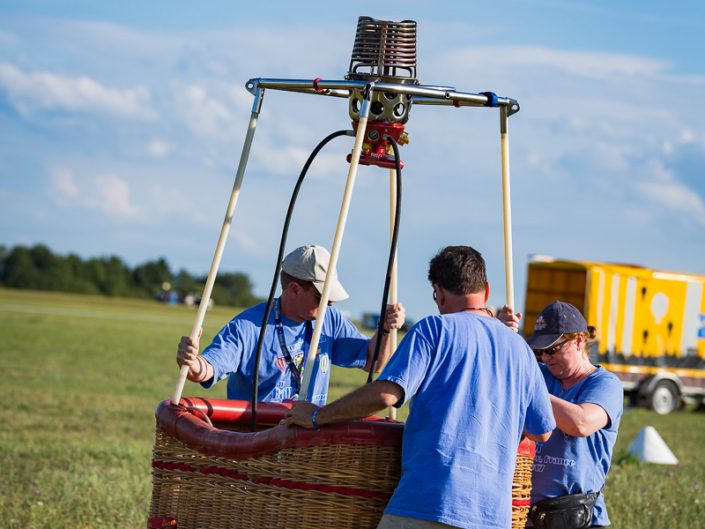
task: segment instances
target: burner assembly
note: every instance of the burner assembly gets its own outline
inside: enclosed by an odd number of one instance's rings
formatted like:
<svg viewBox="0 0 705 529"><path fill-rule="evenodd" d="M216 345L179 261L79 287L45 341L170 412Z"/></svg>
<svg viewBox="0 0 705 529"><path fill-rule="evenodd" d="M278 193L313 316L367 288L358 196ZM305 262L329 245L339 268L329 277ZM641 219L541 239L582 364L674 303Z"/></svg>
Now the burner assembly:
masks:
<svg viewBox="0 0 705 529"><path fill-rule="evenodd" d="M358 21L348 72L342 80L252 78L244 86L254 97L249 123L229 203L191 336L196 337L201 327L236 207L266 90L309 94L348 99L348 110L353 129L332 134L316 147L303 169L293 193L282 236L279 261L283 254L289 222L296 198L306 172L316 155L327 142L338 136L353 136L354 140L352 151L346 156L349 163L345 188L330 255L329 272L336 268L359 164L370 165L390 169L390 215L391 249L382 307L396 302L396 236L398 232L401 204L401 171L403 164L399 155L399 146L409 142L405 127L409 119L412 105L490 108L499 109L500 127L506 286L508 304L514 306L509 173L508 119L521 108L516 100L489 92L472 93L457 91L454 87L421 84L417 77L416 21L407 20L398 22L379 20L363 16ZM318 314L309 351L309 362L317 349L330 294L331 280L327 277L322 291ZM179 402L188 370L182 367L172 401ZM305 372L301 390L304 395L310 381L310 370ZM253 391L253 425L256 417L256 380ZM277 265L270 297L271 306L279 270ZM390 289L393 295L388 299Z"/></svg>
<svg viewBox="0 0 705 529"><path fill-rule="evenodd" d="M349 70L346 79L373 82L418 85L416 74L416 21L393 22L376 20L368 17L359 17ZM411 95L401 93L376 91L370 97L370 114L359 163L390 168L394 167L393 150L386 136L390 136L400 145L408 143L408 138L403 126L408 120L412 102ZM350 96L349 107L349 114L353 122L353 129L357 131L364 95L364 89L353 89ZM349 154L348 161L353 157Z"/></svg>

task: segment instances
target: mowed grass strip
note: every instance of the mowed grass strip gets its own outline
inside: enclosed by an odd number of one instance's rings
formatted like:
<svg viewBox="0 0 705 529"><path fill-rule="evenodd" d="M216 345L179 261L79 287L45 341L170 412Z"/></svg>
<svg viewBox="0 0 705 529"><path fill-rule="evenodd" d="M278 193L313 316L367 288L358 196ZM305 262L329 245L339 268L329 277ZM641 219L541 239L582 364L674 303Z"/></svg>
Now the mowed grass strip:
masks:
<svg viewBox="0 0 705 529"><path fill-rule="evenodd" d="M153 410L158 402L170 396L176 381L175 349L180 336L189 333L195 317L194 309L145 301L0 289L0 360L6 372L0 390L3 405L0 414L0 527L12 529L90 528L145 528L151 491L150 468L154 428ZM629 410L624 415L616 456L605 491L614 529L701 527L705 516L705 413L687 411L664 417L642 410ZM640 429L648 424L656 428L682 463L678 466L641 465L623 454ZM331 399L341 395L366 382L365 372L334 368ZM207 313L203 341L207 342L238 309L217 307ZM224 383L209 392L189 382L183 394L225 398Z"/></svg>

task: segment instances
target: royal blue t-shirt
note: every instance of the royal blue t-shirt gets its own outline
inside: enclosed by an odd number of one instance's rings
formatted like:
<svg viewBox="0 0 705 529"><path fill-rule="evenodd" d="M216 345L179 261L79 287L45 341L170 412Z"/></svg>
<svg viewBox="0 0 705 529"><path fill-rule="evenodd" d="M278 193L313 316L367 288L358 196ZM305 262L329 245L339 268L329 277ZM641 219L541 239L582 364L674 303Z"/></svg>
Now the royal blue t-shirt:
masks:
<svg viewBox="0 0 705 529"><path fill-rule="evenodd" d="M511 524L511 488L518 445L522 432L540 434L552 431L555 426L548 392L532 352L522 338L494 318L463 312L425 318L416 324L403 339L398 349L378 379L394 382L404 389L404 402L409 401L410 411L403 435L401 479L386 509L386 513L434 521L461 528L508 528Z"/></svg>
<svg viewBox="0 0 705 529"><path fill-rule="evenodd" d="M262 321L267 303L261 303L243 312L227 323L201 355L214 367L214 378L201 384L204 388L208 388L228 376L227 399L251 400L252 394L252 384L256 349ZM364 367L367 359L369 339L360 333L333 305L327 308L316 358L306 400L318 405L324 405L327 398L331 364L346 367ZM296 380L282 351L275 327L274 311L272 311L266 328L259 367L258 396L260 401L279 402L296 397L297 385ZM285 342L293 360L304 358L308 345L306 327L316 322L295 322L281 315L281 319Z"/></svg>
<svg viewBox="0 0 705 529"><path fill-rule="evenodd" d="M623 388L619 379L612 373L599 366L593 373L568 389L563 389L559 380L551 374L547 366L542 362L541 367L549 393L574 404L591 403L601 406L607 414L609 419L606 426L587 437L573 437L556 428L551 437L546 443L537 443L532 476L532 490L531 503L545 499L571 494L601 491L608 472L623 410ZM603 494L600 494L593 510L593 525L610 525Z"/></svg>

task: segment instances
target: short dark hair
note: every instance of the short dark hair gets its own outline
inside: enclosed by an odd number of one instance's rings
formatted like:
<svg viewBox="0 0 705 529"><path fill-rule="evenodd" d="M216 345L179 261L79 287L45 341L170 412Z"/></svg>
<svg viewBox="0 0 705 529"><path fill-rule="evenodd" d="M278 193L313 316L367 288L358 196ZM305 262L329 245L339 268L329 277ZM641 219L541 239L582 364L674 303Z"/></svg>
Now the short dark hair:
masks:
<svg viewBox="0 0 705 529"><path fill-rule="evenodd" d="M304 289L308 290L312 288L315 288L312 282L299 279L281 270L280 275L280 279L282 290L285 290L291 282L295 282L302 286Z"/></svg>
<svg viewBox="0 0 705 529"><path fill-rule="evenodd" d="M428 278L431 284L435 284L456 295L463 295L481 292L486 288L487 281L485 261L479 252L468 246L449 246L442 249L431 259L428 274Z"/></svg>

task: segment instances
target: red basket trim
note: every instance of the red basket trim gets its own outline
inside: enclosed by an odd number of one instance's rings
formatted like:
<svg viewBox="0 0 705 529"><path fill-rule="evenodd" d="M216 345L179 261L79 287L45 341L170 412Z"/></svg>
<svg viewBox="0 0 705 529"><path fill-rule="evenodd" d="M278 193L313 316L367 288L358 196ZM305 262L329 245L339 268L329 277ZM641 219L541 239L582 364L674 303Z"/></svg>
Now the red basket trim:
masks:
<svg viewBox="0 0 705 529"><path fill-rule="evenodd" d="M369 498L378 498L386 501L391 497L391 493L370 490L351 487L346 487L308 483L263 476L251 478L245 475L218 466L198 467L184 463L173 463L161 461L152 461L153 468L169 470L175 470L187 472L197 472L205 475L214 474L223 476L242 481L246 481L257 484L271 485L284 488L303 490L312 490L327 493L334 493L342 495Z"/></svg>
<svg viewBox="0 0 705 529"><path fill-rule="evenodd" d="M535 443L528 438L523 438L518 446L517 452L519 456L520 455L533 459L535 456Z"/></svg>
<svg viewBox="0 0 705 529"><path fill-rule="evenodd" d="M170 517L153 517L148 519L148 529L165 529L171 527L177 527L177 522L176 518Z"/></svg>

